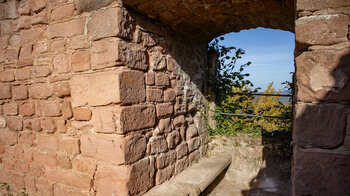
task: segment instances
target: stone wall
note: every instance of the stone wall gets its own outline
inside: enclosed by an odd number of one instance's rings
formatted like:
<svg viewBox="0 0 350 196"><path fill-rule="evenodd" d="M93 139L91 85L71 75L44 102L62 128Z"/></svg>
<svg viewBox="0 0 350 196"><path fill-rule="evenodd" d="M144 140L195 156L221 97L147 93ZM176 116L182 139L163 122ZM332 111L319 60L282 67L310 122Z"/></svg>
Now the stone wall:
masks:
<svg viewBox="0 0 350 196"><path fill-rule="evenodd" d="M297 8L297 17L295 30L296 38L295 60L296 66L296 89L294 123L294 139L293 184L294 195L350 195L350 129L349 125L350 99L350 82L349 78L350 72L349 68L350 62L350 38L349 33L350 1L334 0L336 1L299 0L296 2Z"/></svg>
<svg viewBox="0 0 350 196"><path fill-rule="evenodd" d="M199 111L205 103L204 95L208 70L206 44L190 39L155 22L147 19L125 8L120 1L107 1L39 0L1 0L0 7L0 82L0 182L9 184L12 192L19 192L25 188L25 192L31 195L139 195L156 185L160 184L180 172L205 153L208 140L208 135Z"/></svg>

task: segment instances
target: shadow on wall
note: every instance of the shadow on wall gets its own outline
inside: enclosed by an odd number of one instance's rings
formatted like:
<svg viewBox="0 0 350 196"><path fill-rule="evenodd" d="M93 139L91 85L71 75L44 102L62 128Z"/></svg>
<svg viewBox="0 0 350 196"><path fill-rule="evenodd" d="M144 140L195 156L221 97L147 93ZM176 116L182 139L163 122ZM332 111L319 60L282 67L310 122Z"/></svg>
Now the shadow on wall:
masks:
<svg viewBox="0 0 350 196"><path fill-rule="evenodd" d="M316 50L308 51L303 52L295 58L296 64L296 83L295 96L293 102L294 106L293 135L293 149L292 168L285 164L292 157L288 155L288 149L283 156L275 154L275 149L271 148L272 142L267 138L261 138L264 145L263 158L266 165L259 172L256 178L251 181L251 189L242 191L243 195L332 195L350 195L350 126L348 128L350 107L349 103L350 99L350 48L331 48L323 47ZM289 146L287 139L285 145ZM288 172L293 168L292 173ZM290 183L291 178L294 182Z"/></svg>

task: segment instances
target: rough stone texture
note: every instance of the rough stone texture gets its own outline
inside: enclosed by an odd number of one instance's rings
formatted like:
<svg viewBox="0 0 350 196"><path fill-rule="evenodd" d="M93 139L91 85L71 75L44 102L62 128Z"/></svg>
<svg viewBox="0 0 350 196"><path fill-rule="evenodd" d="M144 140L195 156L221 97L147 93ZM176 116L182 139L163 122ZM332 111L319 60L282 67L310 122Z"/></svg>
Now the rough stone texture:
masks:
<svg viewBox="0 0 350 196"><path fill-rule="evenodd" d="M114 0L102 0L98 1L94 0L75 0L75 6L76 6L78 10L85 11L91 11L96 10L102 7L107 5L113 1Z"/></svg>
<svg viewBox="0 0 350 196"><path fill-rule="evenodd" d="M269 0L264 2L250 1L240 2L242 1L223 1L225 0L203 2L197 1L173 1L151 0L144 1L140 0L124 0L123 3L133 7L133 8L151 18L156 19L176 30L187 33L191 36L196 35L197 39L199 37L209 41L216 36L230 32L237 32L243 29L259 27L274 28L293 31L294 27L294 1L289 1Z"/></svg>
<svg viewBox="0 0 350 196"><path fill-rule="evenodd" d="M117 125L117 132L120 133L126 133L130 131L140 130L141 129L153 127L155 124L155 110L154 106L150 105L136 105L134 106L130 106L124 107L120 109L120 115L118 119L119 125ZM139 123L134 123L134 122L138 122Z"/></svg>
<svg viewBox="0 0 350 196"><path fill-rule="evenodd" d="M339 43L340 42L347 41L348 28L347 26L349 23L349 15L334 14L332 15L324 15L310 16L299 18L296 22L296 26L295 30L296 36L296 41L305 44L311 44L309 45L318 44L323 45Z"/></svg>
<svg viewBox="0 0 350 196"><path fill-rule="evenodd" d="M144 79L142 73L135 71L121 70L119 71L114 71L99 73L76 75L73 76L70 82L72 98L73 98L72 103L74 106L93 105L91 106L107 105L111 103L120 103L125 104L136 103L144 101L145 97L144 84Z"/></svg>
<svg viewBox="0 0 350 196"><path fill-rule="evenodd" d="M93 14L87 26L88 30L88 40L95 40L108 37L117 36L123 38L131 38L131 34L132 26L130 15L124 9L120 8L112 8L110 9L100 10ZM105 3L102 0L101 4ZM81 0L77 2L82 2Z"/></svg>
<svg viewBox="0 0 350 196"><path fill-rule="evenodd" d="M295 59L296 63L300 68L296 70L296 75L299 79L297 82L298 89L297 94L298 95L297 100L305 102L342 102L349 101L350 89L349 80L348 76L350 72L347 65L350 61L349 48L345 48L337 51L333 50L323 50L304 52Z"/></svg>
<svg viewBox="0 0 350 196"><path fill-rule="evenodd" d="M299 180L294 182L295 188L295 194L298 195L344 195L348 194L349 190L349 185L350 181L349 177L350 173L350 158L349 156L333 154L312 152L304 152L300 150L295 150L294 153L295 163L298 163L298 167L294 171L294 178ZM326 178L321 178L320 175L328 177Z"/></svg>

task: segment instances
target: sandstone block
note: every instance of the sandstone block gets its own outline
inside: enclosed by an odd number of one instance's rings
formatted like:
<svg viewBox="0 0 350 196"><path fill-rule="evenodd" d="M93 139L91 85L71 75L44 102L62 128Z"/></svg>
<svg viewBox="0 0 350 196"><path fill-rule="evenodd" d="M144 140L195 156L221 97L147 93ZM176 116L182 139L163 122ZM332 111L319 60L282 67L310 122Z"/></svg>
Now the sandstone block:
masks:
<svg viewBox="0 0 350 196"><path fill-rule="evenodd" d="M35 104L33 103L24 103L20 105L19 110L19 114L25 116L30 116L35 114Z"/></svg>
<svg viewBox="0 0 350 196"><path fill-rule="evenodd" d="M21 36L20 34L21 39L21 43L23 44L30 43L37 41L46 37L46 28L32 28L34 29L22 30L21 32Z"/></svg>
<svg viewBox="0 0 350 196"><path fill-rule="evenodd" d="M95 131L99 133L115 133L116 131L116 127L115 116L118 111L117 112L117 108L113 107L97 107L99 108L95 108L92 115L92 120L94 128Z"/></svg>
<svg viewBox="0 0 350 196"><path fill-rule="evenodd" d="M188 167L189 164L188 157L185 157L181 159L176 162L175 167L175 175L181 172Z"/></svg>
<svg viewBox="0 0 350 196"><path fill-rule="evenodd" d="M36 138L35 134L27 133L21 133L18 140L19 143L24 144L30 146L32 146L33 145Z"/></svg>
<svg viewBox="0 0 350 196"><path fill-rule="evenodd" d="M350 174L349 164L350 162L349 156L333 154L310 152L303 152L297 149L294 153L294 163L299 167L295 167L293 172L294 176L295 193L298 195L313 195L317 194L332 195L346 195L348 190L349 184L348 185L349 180L348 177Z"/></svg>
<svg viewBox="0 0 350 196"><path fill-rule="evenodd" d="M141 129L153 127L155 124L155 109L153 105L133 105L135 106L130 106L122 107L120 110L119 123L121 124L117 124L117 132L120 133L126 133L130 131L139 130Z"/></svg>
<svg viewBox="0 0 350 196"><path fill-rule="evenodd" d="M53 59L53 65L56 71L61 74L62 73L66 73L70 72L71 68L70 67L70 63L69 56L66 54L60 54L56 55Z"/></svg>
<svg viewBox="0 0 350 196"><path fill-rule="evenodd" d="M171 133L167 135L167 141L168 147L169 149L173 149L180 143L181 139L181 137L178 131L175 131L171 132Z"/></svg>
<svg viewBox="0 0 350 196"><path fill-rule="evenodd" d="M46 103L42 108L42 110L44 114L44 116L49 117L57 117L61 115L61 109L60 104L56 103Z"/></svg>
<svg viewBox="0 0 350 196"><path fill-rule="evenodd" d="M0 139L1 143L5 144L6 145L12 145L16 144L18 140L18 135L20 135L16 132L6 129L2 130L1 129Z"/></svg>
<svg viewBox="0 0 350 196"><path fill-rule="evenodd" d="M136 103L144 101L145 97L144 86L144 82L143 73L136 71L121 70L117 71L113 71L100 73L77 75L72 76L70 87L71 85L72 102L74 106L80 106L88 104L94 106L102 105L106 105L112 103L118 103L125 104Z"/></svg>
<svg viewBox="0 0 350 196"><path fill-rule="evenodd" d="M348 76L350 73L347 66L350 62L349 49L344 49L336 51L327 50L304 52L295 59L296 65L298 68L296 72L298 90L297 95L298 100L304 102L346 102L349 100L350 92L350 80Z"/></svg>
<svg viewBox="0 0 350 196"><path fill-rule="evenodd" d="M37 132L41 131L41 126L40 119L26 119L24 122L24 127L29 130L37 131Z"/></svg>
<svg viewBox="0 0 350 196"><path fill-rule="evenodd" d="M32 72L34 77L38 78L41 77L45 77L51 74L51 71L49 66L45 65L43 66L34 66Z"/></svg>
<svg viewBox="0 0 350 196"><path fill-rule="evenodd" d="M67 4L52 10L50 17L51 21L57 21L65 19L67 19L71 18L74 14L75 8L74 4Z"/></svg>
<svg viewBox="0 0 350 196"><path fill-rule="evenodd" d="M71 169L72 167L71 161L70 160L68 156L63 154L57 154L57 156L58 166L65 169Z"/></svg>
<svg viewBox="0 0 350 196"><path fill-rule="evenodd" d="M155 84L158 86L168 86L170 83L169 74L163 73L156 73L155 78Z"/></svg>
<svg viewBox="0 0 350 196"><path fill-rule="evenodd" d="M91 195L93 194L88 194L90 193L86 191L82 192L78 190L74 189L70 187L59 184L54 184L53 189L53 194L56 196L64 196L71 195L78 196Z"/></svg>
<svg viewBox="0 0 350 196"><path fill-rule="evenodd" d="M69 101L64 101L62 104L62 113L63 117L67 119L71 119L73 116L73 114L71 106L71 102Z"/></svg>
<svg viewBox="0 0 350 196"><path fill-rule="evenodd" d="M93 14L88 24L88 40L95 40L108 37L117 36L122 38L126 38L131 39L132 35L132 29L131 18L127 11L123 9L119 8L108 8L110 9L100 10Z"/></svg>
<svg viewBox="0 0 350 196"><path fill-rule="evenodd" d="M57 39L59 40L55 40L51 42L51 51L54 52L60 52L64 51L66 44L66 40L62 39Z"/></svg>
<svg viewBox="0 0 350 196"><path fill-rule="evenodd" d="M161 104L158 104L156 105L156 109L157 117L161 117L165 116L170 115L173 113L174 109L174 107L172 103L165 103Z"/></svg>
<svg viewBox="0 0 350 196"><path fill-rule="evenodd" d="M79 19L74 19L70 21L60 23L52 24L54 25L49 25L48 28L47 34L50 39L58 37L70 37L75 35L79 35L84 33L86 19L84 18L77 18Z"/></svg>
<svg viewBox="0 0 350 196"><path fill-rule="evenodd" d="M192 125L189 125L186 131L186 140L192 139L193 138L197 136L198 136L198 132L197 128L194 124L190 124Z"/></svg>
<svg viewBox="0 0 350 196"><path fill-rule="evenodd" d="M40 135L38 138L38 145L37 143L38 148L39 148L43 150L56 151L59 149L59 138L57 136L53 135Z"/></svg>
<svg viewBox="0 0 350 196"><path fill-rule="evenodd" d="M149 153L152 154L156 154L160 153L165 152L168 150L167 142L166 139L162 136L158 136L156 137L152 137L149 142Z"/></svg>
<svg viewBox="0 0 350 196"><path fill-rule="evenodd" d="M146 72L145 82L146 80L146 85L154 85L155 83L155 73L153 72L148 72L147 74Z"/></svg>
<svg viewBox="0 0 350 196"><path fill-rule="evenodd" d="M168 133L172 131L171 120L169 116L168 118L162 119L159 120L158 126L160 133Z"/></svg>
<svg viewBox="0 0 350 196"><path fill-rule="evenodd" d="M91 119L91 110L88 108L77 108L73 110L75 120L82 121L87 121Z"/></svg>
<svg viewBox="0 0 350 196"><path fill-rule="evenodd" d="M316 11L327 8L333 8L350 6L350 5L349 1L345 0L339 0L335 1L331 0L299 0L296 2L297 10L299 10Z"/></svg>
<svg viewBox="0 0 350 196"><path fill-rule="evenodd" d="M29 87L29 94L30 98L35 99L45 99L53 95L53 89L51 84L47 84L43 83L40 84L36 84Z"/></svg>
<svg viewBox="0 0 350 196"><path fill-rule="evenodd" d="M17 103L5 103L3 106L3 113L9 115L17 115L18 113L18 107Z"/></svg>
<svg viewBox="0 0 350 196"><path fill-rule="evenodd" d="M14 74L13 70L7 70L0 72L0 81L3 82L11 82L15 80Z"/></svg>
<svg viewBox="0 0 350 196"><path fill-rule="evenodd" d="M41 120L40 124L41 126L41 128L44 132L49 133L53 133L57 130L57 126L55 120L50 118L46 119Z"/></svg>
<svg viewBox="0 0 350 196"><path fill-rule="evenodd" d="M45 8L47 4L47 1L43 0L34 0L36 1L31 0L30 3L30 7L33 12L35 12L41 10Z"/></svg>
<svg viewBox="0 0 350 196"><path fill-rule="evenodd" d="M146 147L146 139L141 136L134 136L122 137L115 135L90 134L88 135L81 135L81 149L82 155L102 161L116 164L120 164L129 163L139 159L144 156L144 154Z"/></svg>
<svg viewBox="0 0 350 196"><path fill-rule="evenodd" d="M337 14L332 15L322 15L303 17L296 20L295 34L296 36L295 38L297 42L304 44L314 45L318 44L323 45L327 45L339 43L347 40L348 27L349 21L349 16L345 15Z"/></svg>
<svg viewBox="0 0 350 196"><path fill-rule="evenodd" d="M157 185L161 184L166 181L170 179L173 175L175 171L175 165L176 164L172 165L164 169L161 169L157 170L155 181L156 186Z"/></svg>
<svg viewBox="0 0 350 196"><path fill-rule="evenodd" d="M188 154L188 148L186 143L184 141L183 143L179 144L176 149L177 155L177 159L181 159L182 158Z"/></svg>
<svg viewBox="0 0 350 196"><path fill-rule="evenodd" d="M72 55L72 70L75 72L86 71L90 69L90 55L89 51L85 50L76 50Z"/></svg>
<svg viewBox="0 0 350 196"><path fill-rule="evenodd" d="M26 45L20 48L19 58L18 56L19 62L19 64L23 66L28 65L32 65L33 63L33 54L34 56L33 49L33 45Z"/></svg>
<svg viewBox="0 0 350 196"><path fill-rule="evenodd" d="M343 143L345 135L346 121L346 107L336 104L323 104L319 105L313 104L296 104L295 129L295 142L300 146L309 146L325 148L334 148L338 146Z"/></svg>
<svg viewBox="0 0 350 196"><path fill-rule="evenodd" d="M78 154L80 151L80 143L78 138L64 137L59 140L59 148L60 150L65 152L69 154Z"/></svg>
<svg viewBox="0 0 350 196"><path fill-rule="evenodd" d="M186 121L184 116L182 115L179 116L175 118L174 117L173 123L175 127L180 127L186 124Z"/></svg>
<svg viewBox="0 0 350 196"><path fill-rule="evenodd" d="M138 162L131 165L130 172L130 178L127 184L128 189L131 195L141 195L154 186L154 175L155 171L154 164L154 159L152 158L144 158Z"/></svg>
<svg viewBox="0 0 350 196"><path fill-rule="evenodd" d="M38 54L42 54L48 52L48 47L46 42L40 42L40 44L39 42L35 48L35 53Z"/></svg>
<svg viewBox="0 0 350 196"><path fill-rule="evenodd" d="M97 161L93 159L85 158L80 156L76 156L72 161L72 166L73 170L79 171L85 173L86 173L92 176L95 172L97 165Z"/></svg>
<svg viewBox="0 0 350 196"><path fill-rule="evenodd" d="M115 38L111 39L105 39L93 42L92 44L91 57L92 69L100 69L108 67L112 67L118 65L124 65L134 69L145 70L148 68L147 63L146 49L136 44L126 42Z"/></svg>
<svg viewBox="0 0 350 196"><path fill-rule="evenodd" d="M161 53L160 51L156 50L157 51L152 51L150 54L150 66L152 69L153 70L161 70L167 67L167 63L166 56Z"/></svg>
<svg viewBox="0 0 350 196"><path fill-rule="evenodd" d="M32 74L30 73L32 72L30 67L25 67L27 68L17 69L15 71L15 76L16 80L25 80L30 79Z"/></svg>
<svg viewBox="0 0 350 196"><path fill-rule="evenodd" d="M6 120L8 128L13 131L21 131L23 127L23 118L18 116L9 116L5 118L7 119Z"/></svg>
<svg viewBox="0 0 350 196"><path fill-rule="evenodd" d="M0 84L0 99L8 99L12 97L11 90L11 85L5 84Z"/></svg>
<svg viewBox="0 0 350 196"><path fill-rule="evenodd" d="M9 36L1 36L0 39L0 49L2 50L6 49L9 43Z"/></svg>
<svg viewBox="0 0 350 196"><path fill-rule="evenodd" d="M26 85L20 85L16 86L13 86L12 88L13 98L16 100L20 100L27 99L28 97L28 89Z"/></svg>
<svg viewBox="0 0 350 196"><path fill-rule="evenodd" d="M78 10L83 11L91 11L96 10L107 5L113 1L114 0L102 0L98 1L92 0L75 0L75 4Z"/></svg>
<svg viewBox="0 0 350 196"><path fill-rule="evenodd" d="M146 100L149 102L162 102L163 100L163 93L162 89L158 88L155 88L147 87L146 92Z"/></svg>
<svg viewBox="0 0 350 196"><path fill-rule="evenodd" d="M62 83L56 83L54 86L54 94L58 97L62 97L60 98L64 97L69 96L71 95L70 91L70 87L68 82L64 82Z"/></svg>
<svg viewBox="0 0 350 196"><path fill-rule="evenodd" d="M192 139L191 139L187 141L188 150L189 152L193 152L193 151L198 149L200 145L200 141L199 137L197 137Z"/></svg>
<svg viewBox="0 0 350 196"><path fill-rule="evenodd" d="M174 90L172 89L166 89L164 92L164 101L167 102L174 102L176 98L176 94Z"/></svg>
<svg viewBox="0 0 350 196"><path fill-rule="evenodd" d="M35 163L45 166L56 167L58 164L57 160L56 153L48 152L44 153L35 151L33 153L33 159Z"/></svg>
<svg viewBox="0 0 350 196"><path fill-rule="evenodd" d="M48 179L54 182L59 183L78 188L88 190L91 188L92 180L90 176L86 174L78 172L75 172L71 170L67 170L55 168L46 167L46 175Z"/></svg>
<svg viewBox="0 0 350 196"><path fill-rule="evenodd" d="M7 124L6 123L6 119L4 117L0 116L0 128L5 128Z"/></svg>
<svg viewBox="0 0 350 196"><path fill-rule="evenodd" d="M128 189L126 185L126 184L130 177L129 178L130 172L130 168L127 166L123 165L119 166L109 165L100 164L97 166L97 170L95 180L94 187L97 192L96 194L97 196L112 195L128 195Z"/></svg>

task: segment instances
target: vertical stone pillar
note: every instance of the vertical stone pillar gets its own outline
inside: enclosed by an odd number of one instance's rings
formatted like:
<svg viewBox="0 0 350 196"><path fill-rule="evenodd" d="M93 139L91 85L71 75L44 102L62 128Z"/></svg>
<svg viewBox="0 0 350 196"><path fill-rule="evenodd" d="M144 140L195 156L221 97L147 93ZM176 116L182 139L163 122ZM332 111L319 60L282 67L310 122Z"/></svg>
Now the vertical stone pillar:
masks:
<svg viewBox="0 0 350 196"><path fill-rule="evenodd" d="M292 173L293 195L349 195L350 187L350 129L349 125L350 99L350 49L349 32L350 2L338 0L331 1L297 0L297 17L295 30L296 42L295 56L296 74L296 93L297 101L295 105L293 138L294 142L293 169Z"/></svg>

